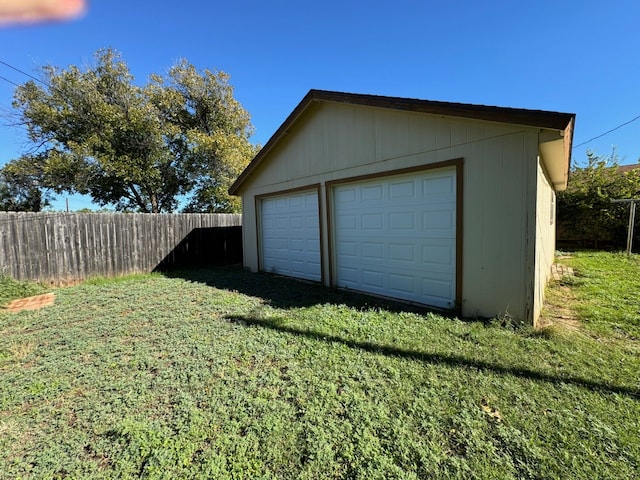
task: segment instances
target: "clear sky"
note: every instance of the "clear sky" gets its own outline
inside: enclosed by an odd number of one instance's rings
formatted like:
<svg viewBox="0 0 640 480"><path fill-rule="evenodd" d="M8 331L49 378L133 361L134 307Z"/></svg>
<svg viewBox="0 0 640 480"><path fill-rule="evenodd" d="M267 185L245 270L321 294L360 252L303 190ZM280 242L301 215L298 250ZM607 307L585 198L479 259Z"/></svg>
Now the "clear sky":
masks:
<svg viewBox="0 0 640 480"><path fill-rule="evenodd" d="M200 69L222 70L231 75L236 97L250 113L256 132L252 142L264 144L310 88L577 113L574 145L580 144L640 115L640 2L636 0L570 0L560 1L472 0L370 1L238 0L228 1L202 0L91 0L85 17L64 23L0 28L0 60L33 75L42 64L87 66L96 50L110 46L122 53L138 83L145 83L150 73L163 73L180 58L185 58ZM573 163L584 163L587 148L606 155L616 146L622 164L637 162L640 157L640 119L573 151ZM0 126L0 165L17 157L25 146L24 134L4 122ZM0 78L0 113L9 110L15 86ZM20 84L30 79L0 63L0 77ZM87 200L72 198L71 210L90 206Z"/></svg>

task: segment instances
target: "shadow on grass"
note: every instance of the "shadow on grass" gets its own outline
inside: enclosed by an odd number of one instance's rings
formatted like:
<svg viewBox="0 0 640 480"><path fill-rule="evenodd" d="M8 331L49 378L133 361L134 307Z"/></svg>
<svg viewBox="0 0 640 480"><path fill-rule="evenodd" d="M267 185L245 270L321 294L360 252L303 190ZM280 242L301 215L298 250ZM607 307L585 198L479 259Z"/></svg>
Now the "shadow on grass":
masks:
<svg viewBox="0 0 640 480"><path fill-rule="evenodd" d="M550 383L555 385L570 384L597 392L607 392L640 398L640 393L638 389L604 383L581 377L569 375L563 376L558 376L526 368L505 366L500 364L482 361L455 355L429 353L367 342L362 342L346 339L339 336L323 334L309 330L304 330L285 325L277 319L263 319L250 316L230 316L225 317L228 321L242 325L253 326L286 333L327 343L339 343L353 349L357 349L371 353L393 357L397 357L432 364L442 364L454 367L467 368L490 371L502 375L508 375L520 378Z"/></svg>
<svg viewBox="0 0 640 480"><path fill-rule="evenodd" d="M205 284L215 288L235 291L249 296L261 298L272 307L283 309L300 308L329 303L344 305L361 310L384 310L394 312L407 312L426 313L432 311L444 316L449 316L448 312L435 310L400 302L389 300L349 291L325 287L317 283L301 281L266 273L251 273L237 266L206 269L177 271L166 273L167 276Z"/></svg>

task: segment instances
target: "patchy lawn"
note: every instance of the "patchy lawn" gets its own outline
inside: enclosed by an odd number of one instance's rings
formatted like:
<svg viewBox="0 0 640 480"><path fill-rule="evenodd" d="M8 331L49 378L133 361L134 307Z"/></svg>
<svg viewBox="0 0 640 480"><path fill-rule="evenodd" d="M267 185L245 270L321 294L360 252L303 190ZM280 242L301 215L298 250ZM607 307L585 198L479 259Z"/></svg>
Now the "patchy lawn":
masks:
<svg viewBox="0 0 640 480"><path fill-rule="evenodd" d="M549 327L539 332L447 318L358 296L235 269L217 269L170 278L152 275L89 283L56 290L56 304L44 310L14 314L0 312L0 478L408 478L585 478L632 478L640 474L640 350L638 341L604 329ZM592 275L587 267L574 266L584 279Z"/></svg>

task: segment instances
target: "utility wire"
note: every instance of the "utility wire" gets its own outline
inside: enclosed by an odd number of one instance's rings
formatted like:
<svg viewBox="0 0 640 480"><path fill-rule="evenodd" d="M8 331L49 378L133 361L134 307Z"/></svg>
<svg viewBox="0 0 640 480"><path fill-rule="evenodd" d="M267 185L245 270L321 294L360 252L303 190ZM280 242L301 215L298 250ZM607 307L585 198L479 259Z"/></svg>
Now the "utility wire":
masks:
<svg viewBox="0 0 640 480"><path fill-rule="evenodd" d="M640 114L632 119L617 126L609 130L586 141L579 144L573 146L572 149L578 148L617 130L640 119ZM4 65L36 81L49 88L50 88L50 85L38 78L22 70L17 68L2 60L0 60L0 64ZM12 81L0 76L0 79L4 80L16 86L20 86Z"/></svg>
<svg viewBox="0 0 640 480"><path fill-rule="evenodd" d="M621 128L639 119L640 119L640 114L632 119L617 126L607 131L588 140L577 145L573 146L573 149L587 144L593 141Z"/></svg>
<svg viewBox="0 0 640 480"><path fill-rule="evenodd" d="M21 86L20 85L6 78L7 77L0 76L0 79L5 81L17 87Z"/></svg>
<svg viewBox="0 0 640 480"><path fill-rule="evenodd" d="M49 85L45 82L38 78L28 73L13 66L8 63L1 60L0 59L0 64L4 65L24 75L25 75L38 82L45 86L49 87Z"/></svg>

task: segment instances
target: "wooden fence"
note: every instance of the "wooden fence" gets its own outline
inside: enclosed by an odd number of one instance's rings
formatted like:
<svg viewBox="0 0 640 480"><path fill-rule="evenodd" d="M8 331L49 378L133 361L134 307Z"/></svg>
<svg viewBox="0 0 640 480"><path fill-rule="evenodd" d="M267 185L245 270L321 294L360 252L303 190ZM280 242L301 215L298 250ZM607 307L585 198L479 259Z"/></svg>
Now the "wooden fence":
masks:
<svg viewBox="0 0 640 480"><path fill-rule="evenodd" d="M30 213L0 212L0 273L6 273L19 280L35 280L55 284L71 283L93 276L114 276L122 274L236 263L242 262L241 215L233 214L133 214L111 213L56 213L48 212Z"/></svg>

